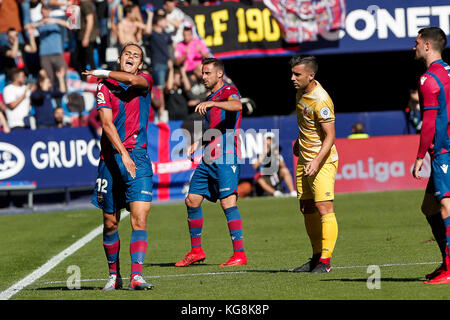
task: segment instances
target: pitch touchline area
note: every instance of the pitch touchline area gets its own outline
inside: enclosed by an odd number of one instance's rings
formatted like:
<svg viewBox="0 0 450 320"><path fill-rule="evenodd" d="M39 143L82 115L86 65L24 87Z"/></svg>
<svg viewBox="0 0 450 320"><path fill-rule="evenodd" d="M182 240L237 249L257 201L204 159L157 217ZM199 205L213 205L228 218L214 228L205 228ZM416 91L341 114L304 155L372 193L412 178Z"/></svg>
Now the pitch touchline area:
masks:
<svg viewBox="0 0 450 320"><path fill-rule="evenodd" d="M73 244L49 260L43 265L37 269L21 280L17 282L10 287L4 291L0 292L0 300L7 300L19 292L26 287L33 283L46 274L60 263L65 259L77 251L81 248L99 235L103 233L103 225L100 225L85 236L77 241ZM125 218L129 215L129 211L122 211L121 220Z"/></svg>
<svg viewBox="0 0 450 320"><path fill-rule="evenodd" d="M50 271L68 257L77 251L95 238L103 232L103 225L100 225L89 233L55 256L53 257L40 267L27 276L0 293L0 300L8 300L13 296L28 286L35 282ZM284 270L248 270L232 271L212 272L185 274L165 275L149 276L145 276L145 278L166 278L203 276L226 275L232 274L264 272L270 273L287 272L291 272L291 270L286 269ZM416 263L388 264L384 264L376 265L379 267L410 266L419 265L437 264L441 262L418 262ZM362 266L336 266L332 269L344 269L367 268L371 265L366 265ZM80 279L81 282L104 281L108 279ZM42 284L55 284L66 283L66 281L53 281L45 282ZM129 215L129 211L122 211L121 220L125 218Z"/></svg>

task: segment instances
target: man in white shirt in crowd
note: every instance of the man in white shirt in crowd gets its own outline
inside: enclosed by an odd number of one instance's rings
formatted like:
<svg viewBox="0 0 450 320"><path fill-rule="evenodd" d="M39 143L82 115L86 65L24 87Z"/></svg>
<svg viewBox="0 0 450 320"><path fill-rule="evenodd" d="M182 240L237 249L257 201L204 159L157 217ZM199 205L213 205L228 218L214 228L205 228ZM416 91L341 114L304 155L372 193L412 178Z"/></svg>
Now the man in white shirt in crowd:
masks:
<svg viewBox="0 0 450 320"><path fill-rule="evenodd" d="M24 70L20 69L14 69L11 74L12 76L12 83L8 85L4 88L3 96L6 107L5 114L7 118L8 124L11 130L18 129L26 127L24 119L29 115L31 106L30 102L31 88L30 84L26 85L26 76Z"/></svg>

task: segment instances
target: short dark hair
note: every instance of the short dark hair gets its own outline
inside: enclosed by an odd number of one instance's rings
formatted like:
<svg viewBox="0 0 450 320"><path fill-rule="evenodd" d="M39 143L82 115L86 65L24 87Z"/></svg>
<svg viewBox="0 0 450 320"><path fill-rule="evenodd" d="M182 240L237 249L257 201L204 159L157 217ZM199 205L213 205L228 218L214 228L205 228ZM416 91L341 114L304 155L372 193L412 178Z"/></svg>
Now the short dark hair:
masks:
<svg viewBox="0 0 450 320"><path fill-rule="evenodd" d="M127 47L132 45L138 47L140 49L141 53L141 62L145 61L144 60L144 51L140 45L136 43L130 42L128 43L127 43L123 46L121 51L120 52L119 58L120 57L121 57L124 51Z"/></svg>
<svg viewBox="0 0 450 320"><path fill-rule="evenodd" d="M418 33L421 37L423 39L430 42L432 46L433 49L441 53L442 53L445 48L447 44L447 39L446 35L443 30L437 27L427 27L419 30Z"/></svg>
<svg viewBox="0 0 450 320"><path fill-rule="evenodd" d="M26 76L26 73L24 69L23 68L19 68L15 67L16 68L11 69L10 74L12 79L14 79L16 75L21 74L19 73L24 73Z"/></svg>
<svg viewBox="0 0 450 320"><path fill-rule="evenodd" d="M220 60L216 58L204 58L202 61L202 65L204 65L213 64L215 68L216 68L224 72L224 63Z"/></svg>
<svg viewBox="0 0 450 320"><path fill-rule="evenodd" d="M136 5L134 4L128 4L124 7L123 11L125 16L130 13L131 13L133 9Z"/></svg>
<svg viewBox="0 0 450 320"><path fill-rule="evenodd" d="M318 71L318 63L316 57L312 56L295 56L290 59L289 63L291 67L292 68L298 65L304 65L307 67L316 74Z"/></svg>

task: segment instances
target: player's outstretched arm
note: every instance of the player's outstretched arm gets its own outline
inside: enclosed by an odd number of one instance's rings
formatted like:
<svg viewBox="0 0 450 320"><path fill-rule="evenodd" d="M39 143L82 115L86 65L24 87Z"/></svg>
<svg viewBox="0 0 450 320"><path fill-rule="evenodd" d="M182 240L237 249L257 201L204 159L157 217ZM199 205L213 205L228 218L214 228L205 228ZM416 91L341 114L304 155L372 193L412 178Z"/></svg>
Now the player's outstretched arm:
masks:
<svg viewBox="0 0 450 320"><path fill-rule="evenodd" d="M115 80L131 86L144 89L148 87L148 83L146 79L142 76L133 74L128 72L118 71L101 70L95 69L97 70L85 70L82 74L87 76L90 75L100 78L105 79L107 78Z"/></svg>

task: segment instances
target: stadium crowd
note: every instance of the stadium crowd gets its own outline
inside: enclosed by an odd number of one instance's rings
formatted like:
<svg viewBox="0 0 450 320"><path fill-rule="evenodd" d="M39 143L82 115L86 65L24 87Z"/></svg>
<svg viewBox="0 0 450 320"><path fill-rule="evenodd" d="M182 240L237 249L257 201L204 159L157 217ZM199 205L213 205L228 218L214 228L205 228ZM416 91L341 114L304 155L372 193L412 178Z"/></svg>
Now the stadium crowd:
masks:
<svg viewBox="0 0 450 320"><path fill-rule="evenodd" d="M164 122L171 120L184 120L193 115L194 106L206 97L206 89L201 80L200 61L210 55L210 51L197 33L193 20L182 11L184 6L217 4L222 1L189 0L0 0L0 128L5 134L16 129L70 126L90 126L99 132L98 116L94 106L95 102L96 78L82 76L83 70L114 68L122 46L129 42L142 44L146 54L143 72L151 73L154 79L152 99L152 110L149 121Z"/></svg>

